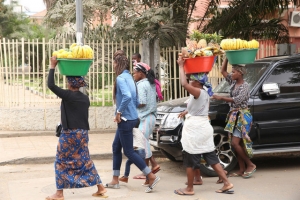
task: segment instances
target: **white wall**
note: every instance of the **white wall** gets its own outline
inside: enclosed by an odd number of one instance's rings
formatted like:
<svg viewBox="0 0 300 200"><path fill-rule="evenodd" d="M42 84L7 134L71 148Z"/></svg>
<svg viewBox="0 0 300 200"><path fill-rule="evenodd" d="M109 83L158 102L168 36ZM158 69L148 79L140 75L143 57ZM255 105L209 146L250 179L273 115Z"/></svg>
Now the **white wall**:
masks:
<svg viewBox="0 0 300 200"><path fill-rule="evenodd" d="M45 108L28 108L24 109L16 108L0 108L0 130L5 131L11 131L15 130L20 131L34 131L55 130L55 126L60 120L60 112L59 107L55 107ZM113 107L91 107L89 110L89 120L90 130L116 129L116 124L113 120L114 116L114 111Z"/></svg>

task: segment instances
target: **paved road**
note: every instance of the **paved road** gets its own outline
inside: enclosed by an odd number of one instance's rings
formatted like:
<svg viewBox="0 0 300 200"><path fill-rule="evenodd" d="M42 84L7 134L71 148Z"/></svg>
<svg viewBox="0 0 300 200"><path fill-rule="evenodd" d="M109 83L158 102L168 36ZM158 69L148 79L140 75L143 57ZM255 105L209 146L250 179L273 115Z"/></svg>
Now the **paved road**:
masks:
<svg viewBox="0 0 300 200"><path fill-rule="evenodd" d="M107 194L110 199L150 200L167 199L216 200L214 199L231 200L300 200L300 181L299 183L300 172L299 167L300 163L299 154L290 155L284 155L257 157L252 160L257 166L257 171L252 178L248 179L236 178L230 178L234 186L235 194L217 194L214 191L222 186L215 184L217 177L203 177L204 185L195 187L195 195L182 197L174 194L173 191L178 188L183 187L186 180L184 169L181 162L172 162L165 158L159 158L158 161L162 169L158 174L161 178L160 182L151 194L146 194L143 192L145 188L141 186L143 181L130 178L128 184L122 183L120 189L110 189ZM41 200L55 191L53 164L22 164L20 165L10 165L0 166L0 200ZM65 190L65 200L96 200L97 198L90 196L96 190L96 186L90 188ZM94 160L95 164L103 182L106 183L111 180L111 172L112 160ZM139 173L138 169L132 165L132 171L131 175L135 175Z"/></svg>

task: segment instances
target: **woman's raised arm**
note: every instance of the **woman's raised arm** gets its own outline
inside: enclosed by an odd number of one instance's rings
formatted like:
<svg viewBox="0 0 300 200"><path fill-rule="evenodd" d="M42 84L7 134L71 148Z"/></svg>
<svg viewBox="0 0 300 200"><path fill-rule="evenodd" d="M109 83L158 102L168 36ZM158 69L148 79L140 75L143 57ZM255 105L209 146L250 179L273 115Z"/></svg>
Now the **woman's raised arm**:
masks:
<svg viewBox="0 0 300 200"><path fill-rule="evenodd" d="M228 74L227 69L228 61L227 57L223 62L222 64L221 71L222 74L224 78L226 78Z"/></svg>

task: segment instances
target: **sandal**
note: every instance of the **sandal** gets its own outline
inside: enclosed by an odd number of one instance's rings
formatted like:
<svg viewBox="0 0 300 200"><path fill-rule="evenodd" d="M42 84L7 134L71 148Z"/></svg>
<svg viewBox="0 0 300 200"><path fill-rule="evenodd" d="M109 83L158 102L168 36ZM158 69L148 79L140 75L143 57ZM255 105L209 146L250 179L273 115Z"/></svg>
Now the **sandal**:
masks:
<svg viewBox="0 0 300 200"><path fill-rule="evenodd" d="M232 194L235 192L232 190L230 190L234 187L232 183L229 187L225 188L224 187L214 192L219 193Z"/></svg>
<svg viewBox="0 0 300 200"><path fill-rule="evenodd" d="M178 195L190 196L195 194L193 193L189 194L184 192L182 189L176 189L178 190L174 190L174 193Z"/></svg>
<svg viewBox="0 0 300 200"><path fill-rule="evenodd" d="M151 186L147 186L149 187L144 191L147 193L151 192L153 189L157 184L160 180L160 177L157 176Z"/></svg>
<svg viewBox="0 0 300 200"><path fill-rule="evenodd" d="M159 171L160 171L160 167L159 164L156 168L151 171L154 175L155 174Z"/></svg>
<svg viewBox="0 0 300 200"><path fill-rule="evenodd" d="M120 188L119 184L111 184L107 183L109 184L105 184L105 188L119 189L120 189Z"/></svg>
<svg viewBox="0 0 300 200"><path fill-rule="evenodd" d="M92 196L97 197L103 198L107 198L109 197L104 194L106 193L95 193L93 194L92 195Z"/></svg>
<svg viewBox="0 0 300 200"><path fill-rule="evenodd" d="M48 198L47 196L45 200L64 200L64 197L56 198L51 198L49 195Z"/></svg>

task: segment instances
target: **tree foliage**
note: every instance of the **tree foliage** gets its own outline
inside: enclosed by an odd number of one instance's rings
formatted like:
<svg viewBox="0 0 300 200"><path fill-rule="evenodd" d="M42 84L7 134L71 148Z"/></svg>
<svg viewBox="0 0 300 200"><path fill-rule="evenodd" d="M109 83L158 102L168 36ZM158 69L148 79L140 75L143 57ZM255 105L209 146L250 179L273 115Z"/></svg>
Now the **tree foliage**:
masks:
<svg viewBox="0 0 300 200"><path fill-rule="evenodd" d="M20 14L14 13L11 6L4 5L4 4L2 1L0 4L0 19L1 23L0 28L0 38L4 37L8 38L12 38L14 33L23 31L22 26L22 24L28 24L29 22L27 18L25 18L25 16Z"/></svg>
<svg viewBox="0 0 300 200"><path fill-rule="evenodd" d="M21 13L17 13L13 12L13 8L11 6L5 5L2 3L0 3L0 19L1 23L0 28L0 38L4 37L10 39L21 39L22 37L27 39L31 39L52 38L55 34L55 32L46 28L46 27L33 22L30 19L27 15Z"/></svg>
<svg viewBox="0 0 300 200"><path fill-rule="evenodd" d="M177 45L178 43L184 43L187 35L187 29L189 22L193 20L192 15L197 0L151 0L153 1L145 0L136 1L130 0L125 1L115 0L85 0L83 3L83 11L85 26L89 31L97 30L98 24L93 23L96 18L102 25L105 21L113 16L116 22L110 31L108 29L109 35L117 39L129 40L130 39L160 39L161 46L168 46ZM63 26L68 28L69 30L74 31L74 25L76 21L76 6L74 0L58 0L54 2L51 0L44 0L46 4L52 5L46 16L46 22L50 27L62 30L61 32L67 32L67 29L62 29ZM69 27L65 25L69 23Z"/></svg>
<svg viewBox="0 0 300 200"><path fill-rule="evenodd" d="M289 35L287 27L282 24L283 20L280 16L284 10L288 9L288 5L290 4L290 0L234 0L229 3L229 7L221 10L210 10L206 16L212 17L208 24L206 24L202 30L205 32L213 33L214 32L219 32L225 37L233 37L240 38L248 40L253 38L258 39L270 39L275 41L278 43L284 43L288 42ZM294 5L299 5L299 0L294 0Z"/></svg>

